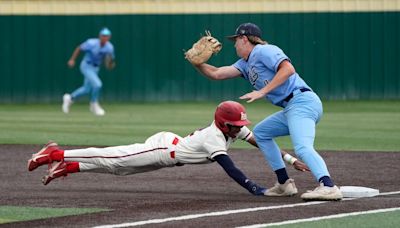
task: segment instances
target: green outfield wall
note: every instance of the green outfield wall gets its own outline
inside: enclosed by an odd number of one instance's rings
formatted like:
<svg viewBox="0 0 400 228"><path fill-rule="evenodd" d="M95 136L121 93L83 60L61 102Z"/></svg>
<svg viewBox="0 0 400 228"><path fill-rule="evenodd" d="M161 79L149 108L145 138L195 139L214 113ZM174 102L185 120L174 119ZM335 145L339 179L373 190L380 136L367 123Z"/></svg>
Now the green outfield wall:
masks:
<svg viewBox="0 0 400 228"><path fill-rule="evenodd" d="M264 39L273 44L280 46L291 59L297 71L316 92L324 99L400 99L400 75L398 70L400 63L400 11L385 11L378 12L372 11L318 12L265 12L183 13L169 12L165 13L105 14L75 14L57 15L42 13L0 13L0 27L2 32L0 40L0 103L22 102L50 102L59 101L65 92L70 92L82 84L82 77L77 67L71 70L65 65L74 48L86 39L97 36L99 29L105 25L113 31L112 43L115 47L117 62L116 70L109 72L103 69L100 73L104 86L102 99L108 101L170 101L235 99L251 88L245 80L211 81L198 74L183 57L183 49L188 49L204 30L208 29L223 42L223 51L211 59L211 63L217 65L230 65L237 60L233 44L222 37L234 32L237 25L244 22L253 22L259 25L263 31Z"/></svg>

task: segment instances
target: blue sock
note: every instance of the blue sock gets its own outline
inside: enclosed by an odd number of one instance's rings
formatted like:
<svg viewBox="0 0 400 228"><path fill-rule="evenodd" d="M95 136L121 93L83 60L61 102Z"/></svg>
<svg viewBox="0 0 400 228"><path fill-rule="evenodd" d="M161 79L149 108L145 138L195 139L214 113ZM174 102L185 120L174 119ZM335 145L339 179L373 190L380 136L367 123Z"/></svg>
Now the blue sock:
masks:
<svg viewBox="0 0 400 228"><path fill-rule="evenodd" d="M324 176L320 178L319 181L319 182L324 184L324 186L333 187L334 185L334 184L330 177L328 176Z"/></svg>
<svg viewBox="0 0 400 228"><path fill-rule="evenodd" d="M282 169L275 170L276 176L277 174L278 181L280 184L284 184L289 178L285 168L280 168Z"/></svg>

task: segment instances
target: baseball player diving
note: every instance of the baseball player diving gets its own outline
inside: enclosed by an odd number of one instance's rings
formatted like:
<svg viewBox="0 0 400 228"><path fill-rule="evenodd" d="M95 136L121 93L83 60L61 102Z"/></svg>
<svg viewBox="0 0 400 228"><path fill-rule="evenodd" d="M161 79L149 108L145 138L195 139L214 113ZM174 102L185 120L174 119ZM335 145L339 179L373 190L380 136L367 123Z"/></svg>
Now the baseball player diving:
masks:
<svg viewBox="0 0 400 228"><path fill-rule="evenodd" d="M235 34L228 37L234 44L236 52L240 59L228 66L216 67L206 63L213 53L221 51L221 44L209 33L193 45L192 49L186 52L185 56L200 73L213 80L220 80L241 77L249 82L256 90L239 97L250 102L262 98L284 109L269 116L255 126L254 130L254 137L265 158L276 174L279 182L269 190L264 194L274 196L283 196L292 195L298 191L294 186L294 181L288 177L280 150L274 139L280 136L290 135L295 153L310 169L316 180L320 183L318 187L301 195L304 200L342 200L342 194L331 178L326 165L323 159L314 148L315 128L323 113L322 102L318 96L296 72L288 56L278 47L268 43L261 38L262 33L259 27L252 23L244 23L237 27Z"/></svg>
<svg viewBox="0 0 400 228"><path fill-rule="evenodd" d="M90 38L78 46L73 53L67 64L72 69L75 65L75 61L81 52L86 52L80 64L80 70L84 77L84 81L82 86L74 91L70 94L65 94L63 97L62 111L66 114L70 112L70 106L79 98L90 93L90 110L94 115L99 116L105 115L104 109L100 106L99 101L100 92L102 87L102 82L98 75L101 64L104 62L106 68L112 70L115 66L115 60L114 47L110 41L111 37L111 31L107 28L103 28L99 33L99 38Z"/></svg>
<svg viewBox="0 0 400 228"><path fill-rule="evenodd" d="M43 177L42 181L45 186L55 179L73 173L81 172L106 173L117 175L128 175L132 174L152 171L167 167L181 166L187 164L202 164L216 162L225 170L228 175L244 188L254 195L264 195L266 189L258 185L245 176L234 164L227 152L231 144L238 139L242 139L255 146L257 146L251 131L245 126L251 123L247 118L245 108L239 103L232 101L226 101L219 104L215 112L215 116L214 120L208 127L198 130L191 134L183 138L173 133L167 132L160 132L150 137L143 143L139 143L130 145L101 148L92 148L68 150L61 150L54 141L49 143L37 153L32 155L32 158L28 162L28 170L32 171L40 166L49 164L48 174ZM309 168L297 159L282 151L282 155L291 157L293 166L298 170L305 171Z"/></svg>

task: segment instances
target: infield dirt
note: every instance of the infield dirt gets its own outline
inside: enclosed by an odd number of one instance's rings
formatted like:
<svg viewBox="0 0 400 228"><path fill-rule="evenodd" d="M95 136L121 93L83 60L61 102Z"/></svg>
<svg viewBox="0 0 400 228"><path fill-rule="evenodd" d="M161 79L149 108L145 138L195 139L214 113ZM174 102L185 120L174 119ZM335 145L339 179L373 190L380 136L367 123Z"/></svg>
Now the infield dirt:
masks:
<svg viewBox="0 0 400 228"><path fill-rule="evenodd" d="M5 224L0 225L6 227L85 227L98 225L115 224L209 212L299 203L303 202L299 196L284 198L256 197L251 195L227 176L218 164L196 165L186 165L182 167L167 168L152 172L128 176L118 176L102 174L79 173L70 175L63 180L56 180L44 187L40 181L47 168L42 167L32 172L27 172L26 161L41 147L36 145L0 145L1 189L0 205L47 207L77 207L110 209L113 211L90 214ZM400 195L391 195L306 206L202 218L151 225L153 227L226 227L284 221L290 219L304 218L350 212L393 207L400 206ZM392 152L351 152L341 151L329 152L321 152L337 185L352 185L376 188L383 192L400 191L400 173L399 169L400 153ZM236 164L249 178L266 187L271 187L277 179L265 162L261 153L256 150L231 150L229 153ZM317 184L310 173L303 173L288 167L289 176L294 178L300 193L315 188ZM77 147L63 147L64 149Z"/></svg>

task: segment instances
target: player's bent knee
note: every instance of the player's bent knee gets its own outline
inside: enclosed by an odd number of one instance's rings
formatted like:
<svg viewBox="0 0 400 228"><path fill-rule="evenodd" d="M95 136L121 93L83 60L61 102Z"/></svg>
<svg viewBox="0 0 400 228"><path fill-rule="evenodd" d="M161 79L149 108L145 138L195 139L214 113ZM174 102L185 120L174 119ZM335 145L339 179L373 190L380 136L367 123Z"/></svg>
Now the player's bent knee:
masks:
<svg viewBox="0 0 400 228"><path fill-rule="evenodd" d="M100 90L102 87L102 83L98 83L93 86L93 90Z"/></svg>
<svg viewBox="0 0 400 228"><path fill-rule="evenodd" d="M294 150L297 156L298 156L301 160L303 156L307 154L313 153L317 153L313 147L312 146L302 145L296 145L294 148Z"/></svg>
<svg viewBox="0 0 400 228"><path fill-rule="evenodd" d="M262 142L260 141L265 141L272 140L273 138L273 137L266 133L265 129L262 129L266 127L259 124L257 124L253 130L253 133L256 140L257 141Z"/></svg>
<svg viewBox="0 0 400 228"><path fill-rule="evenodd" d="M87 94L91 92L91 89L90 88L86 88L86 86L82 92L83 94Z"/></svg>

